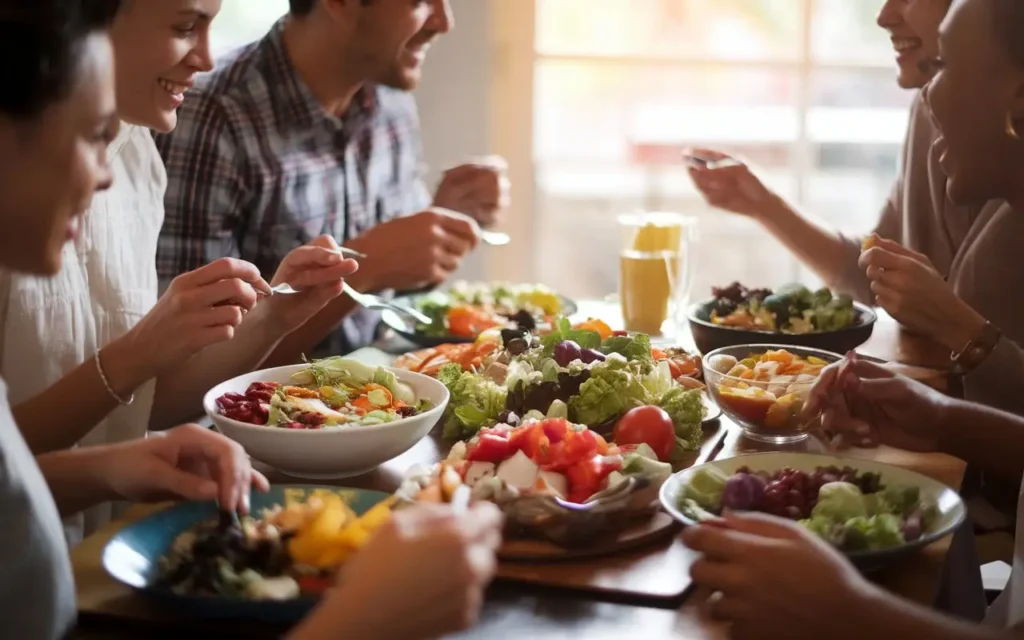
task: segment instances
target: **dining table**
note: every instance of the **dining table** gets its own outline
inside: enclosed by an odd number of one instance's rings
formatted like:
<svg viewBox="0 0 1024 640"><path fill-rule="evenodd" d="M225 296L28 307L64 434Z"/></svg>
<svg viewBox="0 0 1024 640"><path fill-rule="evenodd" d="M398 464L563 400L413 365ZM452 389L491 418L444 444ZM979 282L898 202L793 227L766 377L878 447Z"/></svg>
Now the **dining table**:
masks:
<svg viewBox="0 0 1024 640"><path fill-rule="evenodd" d="M708 594L697 588L688 589L678 600L653 604L643 600L499 580L489 588L477 625L453 637L468 640L516 637L561 638L572 636L594 640L630 637L667 639L678 638L711 639L728 637L728 625L709 614ZM242 635L259 638L281 636L286 627L242 621L214 621L196 618L151 600L115 581L104 571L100 558L104 545L123 524L149 511L153 507L133 507L124 517L86 539L72 551L80 614L73 638L113 638L164 635L171 637L215 637ZM915 378L954 395L959 387L950 370L948 355L934 344L901 328L894 319L880 311L872 336L857 352L910 366ZM869 578L894 594L926 606L940 608L939 595L952 537L947 537L870 573ZM402 455L363 476L338 480L334 485L394 492L411 465L436 463L445 456L450 445L433 433ZM895 465L916 471L959 490L966 464L948 455L912 453L884 447L845 450L845 456ZM738 427L723 416L718 427L723 434L709 458L719 459L772 448L747 440ZM391 337L355 355L385 365L396 354L412 347ZM599 301L579 305L581 315L620 323L615 306ZM811 438L786 450L824 451L824 445ZM681 346L694 348L684 323L673 338ZM276 483L298 482L255 462ZM688 562L680 560L677 572L688 573Z"/></svg>

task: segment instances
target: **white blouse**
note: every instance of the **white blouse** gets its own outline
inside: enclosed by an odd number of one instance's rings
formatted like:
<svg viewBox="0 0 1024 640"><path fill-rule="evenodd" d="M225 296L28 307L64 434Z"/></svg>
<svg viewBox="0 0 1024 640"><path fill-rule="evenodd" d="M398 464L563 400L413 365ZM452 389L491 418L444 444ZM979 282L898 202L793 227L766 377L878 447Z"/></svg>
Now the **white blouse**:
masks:
<svg viewBox="0 0 1024 640"><path fill-rule="evenodd" d="M47 278L0 273L0 374L9 384L11 405L16 405L39 394L78 366L92 358L97 349L126 334L156 304L158 292L155 262L157 240L164 216L163 199L167 181L164 166L148 129L122 123L118 134L108 150L113 177L112 189L96 194L75 241L64 247L62 271L55 277ZM133 404L119 407L82 439L81 444L108 444L146 436L153 400L154 380L136 390ZM111 519L113 506L108 504L66 521L69 545L75 543ZM61 414L74 408L55 402L53 418L60 421Z"/></svg>

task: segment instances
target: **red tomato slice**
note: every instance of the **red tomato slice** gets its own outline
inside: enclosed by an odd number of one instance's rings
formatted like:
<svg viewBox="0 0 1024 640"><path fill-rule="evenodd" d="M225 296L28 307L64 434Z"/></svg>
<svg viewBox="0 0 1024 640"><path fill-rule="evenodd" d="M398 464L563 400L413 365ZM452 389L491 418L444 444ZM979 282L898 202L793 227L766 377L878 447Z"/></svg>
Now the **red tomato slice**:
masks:
<svg viewBox="0 0 1024 640"><path fill-rule="evenodd" d="M544 456L548 455L548 451L550 446L550 440L541 428L537 425L531 425L531 426L513 431L510 441L512 448L512 453L519 450L523 451L531 460L538 461L543 460Z"/></svg>
<svg viewBox="0 0 1024 640"><path fill-rule="evenodd" d="M482 433L474 443L468 447L466 458L470 461L476 461L498 463L510 457L515 452L509 439L503 436L492 433Z"/></svg>
<svg viewBox="0 0 1024 640"><path fill-rule="evenodd" d="M567 420L560 418L550 418L542 421L540 425L544 432L551 442L561 442L571 430L570 426Z"/></svg>
<svg viewBox="0 0 1024 640"><path fill-rule="evenodd" d="M635 445L643 443L651 447L661 461L668 461L675 447L675 429L670 416L662 408L652 405L648 405L631 409L619 420L613 431L613 441L620 445Z"/></svg>
<svg viewBox="0 0 1024 640"><path fill-rule="evenodd" d="M572 502L582 503L599 491L604 480L610 473L621 469L622 463L621 458L595 455L585 460L581 460L567 469L566 474L569 486L568 500Z"/></svg>

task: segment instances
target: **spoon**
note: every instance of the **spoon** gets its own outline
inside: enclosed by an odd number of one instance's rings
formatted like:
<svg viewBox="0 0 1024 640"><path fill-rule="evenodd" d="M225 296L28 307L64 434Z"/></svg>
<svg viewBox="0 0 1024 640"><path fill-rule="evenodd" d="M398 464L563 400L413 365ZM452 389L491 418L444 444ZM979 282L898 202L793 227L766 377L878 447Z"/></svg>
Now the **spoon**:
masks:
<svg viewBox="0 0 1024 640"><path fill-rule="evenodd" d="M494 231L480 230L479 233L481 240L486 244L497 247L500 246L504 246L510 243L511 239L508 233Z"/></svg>
<svg viewBox="0 0 1024 640"><path fill-rule="evenodd" d="M691 154L683 153L682 157L684 161L693 166L700 168L711 169L715 169L733 166L741 165L742 163L732 158L713 159Z"/></svg>

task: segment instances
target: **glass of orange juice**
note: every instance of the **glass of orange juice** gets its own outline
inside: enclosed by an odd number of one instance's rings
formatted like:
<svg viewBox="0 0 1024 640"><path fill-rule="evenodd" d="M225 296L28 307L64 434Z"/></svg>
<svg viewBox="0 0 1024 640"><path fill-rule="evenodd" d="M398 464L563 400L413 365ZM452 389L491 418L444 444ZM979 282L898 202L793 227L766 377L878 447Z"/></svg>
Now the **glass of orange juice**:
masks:
<svg viewBox="0 0 1024 640"><path fill-rule="evenodd" d="M620 267L619 295L626 330L646 333L653 336L661 336L666 329L666 321L672 319L670 330L674 330L674 319L685 305L689 295L691 271L690 264L692 243L695 239L696 219L682 214L663 212L646 212L619 216L619 224L623 231L624 243L619 257Z"/></svg>

